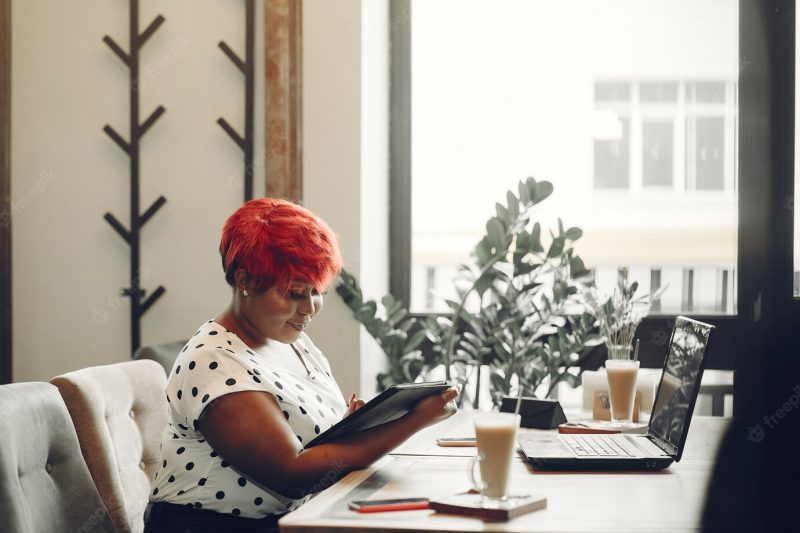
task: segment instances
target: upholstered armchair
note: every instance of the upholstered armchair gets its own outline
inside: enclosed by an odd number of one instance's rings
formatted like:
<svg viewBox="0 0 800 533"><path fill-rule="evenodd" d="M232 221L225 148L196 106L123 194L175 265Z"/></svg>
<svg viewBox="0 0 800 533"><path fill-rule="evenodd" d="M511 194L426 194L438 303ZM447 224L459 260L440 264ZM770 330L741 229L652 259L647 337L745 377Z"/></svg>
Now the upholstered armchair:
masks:
<svg viewBox="0 0 800 533"><path fill-rule="evenodd" d="M159 448L161 436L167 425L166 378L163 368L153 360L140 360L82 369L53 378L50 382L58 387L75 426L81 450L102 499L119 533L143 531L143 515L150 492L150 483L156 471L160 455Z"/></svg>
<svg viewBox="0 0 800 533"><path fill-rule="evenodd" d="M37 382L12 384L0 386L0 476L0 531L7 533L33 533L66 531L86 533L93 532L114 532L114 526L93 482L80 450L77 436L68 412L56 388L48 383Z"/></svg>

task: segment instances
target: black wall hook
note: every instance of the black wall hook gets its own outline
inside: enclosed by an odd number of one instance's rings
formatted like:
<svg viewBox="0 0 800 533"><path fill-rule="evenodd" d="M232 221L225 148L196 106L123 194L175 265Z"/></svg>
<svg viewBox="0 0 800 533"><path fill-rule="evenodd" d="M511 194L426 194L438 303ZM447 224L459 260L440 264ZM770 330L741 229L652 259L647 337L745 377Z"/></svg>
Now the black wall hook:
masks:
<svg viewBox="0 0 800 533"><path fill-rule="evenodd" d="M139 121L139 50L166 20L159 14L143 32L139 35L138 0L129 0L130 21L129 34L129 50L127 54L108 34L102 39L130 70L130 135L127 141L107 123L102 130L130 157L130 223L128 229L109 211L103 216L114 230L129 244L131 249L130 264L130 286L122 289L122 295L131 299L131 351L132 355L141 345L140 321L145 312L165 293L165 288L161 285L145 299L146 291L140 287L141 281L140 256L141 252L140 241L141 229L167 201L162 195L140 215L140 140L166 110L163 106L158 106L143 123Z"/></svg>
<svg viewBox="0 0 800 533"><path fill-rule="evenodd" d="M246 29L245 44L245 57L243 61L223 40L217 45L234 64L245 75L245 102L244 119L245 129L244 136L240 135L224 118L220 117L217 122L231 138L244 152L244 202L253 199L253 173L254 159L253 140L254 120L253 116L254 102L254 42L255 20L255 0L245 0L246 5L245 24Z"/></svg>

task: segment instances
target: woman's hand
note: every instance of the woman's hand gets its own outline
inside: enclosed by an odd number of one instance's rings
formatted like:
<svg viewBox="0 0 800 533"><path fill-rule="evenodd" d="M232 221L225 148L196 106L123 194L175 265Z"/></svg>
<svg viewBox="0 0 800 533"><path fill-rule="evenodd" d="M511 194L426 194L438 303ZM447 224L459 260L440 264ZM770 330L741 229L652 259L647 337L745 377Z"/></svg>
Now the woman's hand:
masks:
<svg viewBox="0 0 800 533"><path fill-rule="evenodd" d="M421 400L415 404L411 411L411 416L418 420L420 424L424 427L437 423L446 419L456 413L458 409L455 401L463 386L459 383L449 388L442 394L429 396Z"/></svg>
<svg viewBox="0 0 800 533"><path fill-rule="evenodd" d="M355 393L351 393L351 396L348 402L348 409L345 415L346 416L351 414L358 409L365 405L365 401L360 398L356 398Z"/></svg>

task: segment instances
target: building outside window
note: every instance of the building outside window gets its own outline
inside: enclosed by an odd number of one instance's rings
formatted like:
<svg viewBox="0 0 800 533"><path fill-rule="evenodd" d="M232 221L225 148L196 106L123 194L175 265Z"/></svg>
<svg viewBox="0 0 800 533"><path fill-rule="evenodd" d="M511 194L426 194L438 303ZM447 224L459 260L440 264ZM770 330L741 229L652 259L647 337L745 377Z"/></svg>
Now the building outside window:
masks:
<svg viewBox="0 0 800 533"><path fill-rule="evenodd" d="M731 0L663 0L644 4L638 0L578 1L511 0L490 6L482 0L411 0L411 223L410 310L418 312L445 312L444 298L453 297L452 278L484 230L483 225L507 190L528 176L553 182L555 191L535 216L545 226L554 227L559 216L567 226L580 226L585 233L575 248L593 271L600 290L612 290L619 269L626 266L644 290L669 285L655 313L737 314L737 84L742 66L738 53L738 2ZM442 26L447 26L447 39L442 39Z"/></svg>

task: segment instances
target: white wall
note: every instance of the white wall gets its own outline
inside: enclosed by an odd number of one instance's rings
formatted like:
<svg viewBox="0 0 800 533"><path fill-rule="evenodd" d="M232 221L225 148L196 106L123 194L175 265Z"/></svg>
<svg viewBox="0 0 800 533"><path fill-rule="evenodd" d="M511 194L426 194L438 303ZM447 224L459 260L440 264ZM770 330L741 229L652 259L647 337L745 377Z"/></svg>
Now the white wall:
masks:
<svg viewBox="0 0 800 533"><path fill-rule="evenodd" d="M129 283L129 248L101 217L108 210L124 222L129 219L129 160L101 130L107 122L127 138L128 124L127 70L101 40L106 33L127 49L128 2L96 0L13 0L12 96L13 336L15 381L43 380L63 372L90 365L123 361L129 358L129 300L119 297L121 287ZM141 52L141 121L159 104L168 110L146 135L141 146L142 210L161 194L168 202L146 226L142 236L143 286L151 291L161 283L168 291L142 319L142 343L146 345L190 337L200 322L219 313L228 303L230 293L222 275L217 249L222 221L242 202L242 154L215 122L222 115L237 128L243 128L243 77L216 46L221 38L243 55L244 39L244 3L207 0L175 0L168 2L142 1L140 22L143 29L159 12L167 19ZM263 98L256 97L256 146L263 146ZM260 46L256 47L258 94L263 94L263 63ZM264 170L256 167L256 195L263 195ZM259 29L264 16L257 14Z"/></svg>
<svg viewBox="0 0 800 533"><path fill-rule="evenodd" d="M387 292L388 238L388 135L388 2L384 0L306 0L303 5L303 130L304 204L328 222L338 232L347 269L358 278L367 297L378 298ZM345 395L357 390L365 398L375 394L375 376L385 362L385 357L369 336L352 317L349 310L335 294L326 298L326 308L310 328L310 335L330 359L338 381Z"/></svg>
<svg viewBox="0 0 800 533"><path fill-rule="evenodd" d="M128 219L128 159L101 130L106 122L127 133L127 71L100 39L107 33L125 47L128 20L126 3L91 0L15 0L13 7L13 109L12 200L18 205L13 214L14 381L41 380L80 367L122 361L129 358L129 301L117 295L128 279L129 249L101 217L108 210L124 221ZM222 222L241 202L241 153L214 122L221 115L241 129L243 104L242 77L216 46L222 38L238 51L243 50L243 2L176 0L169 2L143 2L140 20L143 28L160 12L167 19L142 52L142 121L159 103L168 110L142 142L142 209L163 193L168 202L143 230L143 285L151 291L161 284L168 290L142 320L143 346L190 337L200 322L219 313L227 305L230 292L222 276L217 249ZM303 28L304 204L324 218L339 235L347 268L358 276L368 297L379 297L388 291L388 2L384 0L304 1ZM342 390L371 398L375 390L375 376L386 362L381 351L332 290L309 333L331 361ZM256 161L263 161L263 58L257 45ZM256 195L263 195L264 168L256 166ZM258 33L263 32L259 8Z"/></svg>

